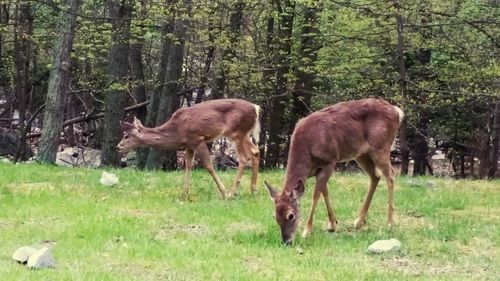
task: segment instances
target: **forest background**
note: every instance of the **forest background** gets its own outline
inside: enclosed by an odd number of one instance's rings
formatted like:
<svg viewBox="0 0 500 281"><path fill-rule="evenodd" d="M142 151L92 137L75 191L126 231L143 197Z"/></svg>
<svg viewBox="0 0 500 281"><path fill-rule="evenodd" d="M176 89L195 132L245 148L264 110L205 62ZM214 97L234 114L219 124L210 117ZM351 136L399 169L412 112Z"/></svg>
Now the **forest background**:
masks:
<svg viewBox="0 0 500 281"><path fill-rule="evenodd" d="M242 98L262 106L261 167L276 168L285 166L289 138L298 119L325 106L341 101L377 96L401 107L406 114L393 155L403 174L423 175L434 171L429 159L438 152L450 160L456 175L489 178L497 176L500 133L499 64L500 2L496 0L468 0L440 1L436 0L400 1L346 0L342 1L274 0L270 1L240 0L229 1L165 0L0 0L0 140L13 136L14 149L1 151L16 161L29 159L34 149L36 161L54 163L60 145L101 150L102 165L120 166L120 158L115 148L122 135L119 121L135 115L147 126L156 126L165 122L176 109L211 99ZM137 167L149 169L175 169L178 165L176 153L143 149L137 152Z"/></svg>

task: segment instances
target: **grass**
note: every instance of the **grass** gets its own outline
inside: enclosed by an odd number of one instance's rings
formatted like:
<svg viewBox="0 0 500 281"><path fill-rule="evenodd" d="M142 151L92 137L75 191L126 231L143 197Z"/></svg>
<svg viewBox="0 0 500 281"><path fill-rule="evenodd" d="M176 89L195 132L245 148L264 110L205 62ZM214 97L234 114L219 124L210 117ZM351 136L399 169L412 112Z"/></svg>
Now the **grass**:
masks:
<svg viewBox="0 0 500 281"><path fill-rule="evenodd" d="M318 205L313 235L304 240L298 237L293 247L281 246L277 225L272 217L273 207L262 185L255 196L249 195L249 174L244 178L239 196L234 200L222 201L210 176L203 170L193 172L192 194L189 201L180 200L183 172L142 172L128 169L112 171L120 177L120 183L112 188L98 184L102 170L67 168L25 164L16 165L0 163L0 280L454 280L500 280L500 181L475 181L434 178L398 178L396 192L396 226L391 229L386 226L386 189L384 184L376 191L365 229L353 230L352 223L365 195L368 178L361 174L337 174L330 179L330 192L339 221L337 233L326 233L326 213L323 203ZM54 253L57 263L56 269L30 270L12 261L11 255L19 246L37 245L46 240L55 241ZM381 255L368 255L365 250L374 240L396 238L402 242L402 249L396 253ZM279 186L283 177L283 171L271 171L260 174L260 183L266 180ZM301 202L304 217L308 211L313 180L309 180L306 193ZM222 181L229 185L235 172L219 172Z"/></svg>

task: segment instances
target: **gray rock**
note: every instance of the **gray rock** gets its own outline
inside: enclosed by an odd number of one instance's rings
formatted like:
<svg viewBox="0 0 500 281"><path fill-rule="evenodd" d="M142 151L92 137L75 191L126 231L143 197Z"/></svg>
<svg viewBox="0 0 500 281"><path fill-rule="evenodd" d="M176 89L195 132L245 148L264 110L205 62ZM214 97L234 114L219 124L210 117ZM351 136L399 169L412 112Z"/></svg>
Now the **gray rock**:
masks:
<svg viewBox="0 0 500 281"><path fill-rule="evenodd" d="M46 246L32 254L29 258L27 264L27 266L33 269L37 269L53 267L55 266L55 261L52 255L52 253L50 247Z"/></svg>
<svg viewBox="0 0 500 281"><path fill-rule="evenodd" d="M30 246L24 246L19 248L13 253L12 258L16 261L23 264L27 263L28 260L30 256L34 254L37 250L34 248Z"/></svg>
<svg viewBox="0 0 500 281"><path fill-rule="evenodd" d="M88 149L83 149L75 147L65 147L63 151L57 152L56 160L56 164L60 166L72 166L70 167L78 166L95 168L100 166L101 151L87 148Z"/></svg>
<svg viewBox="0 0 500 281"><path fill-rule="evenodd" d="M396 250L399 250L401 246L401 242L399 240L392 238L393 239L385 240L379 240L375 242L368 247L368 253L384 253Z"/></svg>

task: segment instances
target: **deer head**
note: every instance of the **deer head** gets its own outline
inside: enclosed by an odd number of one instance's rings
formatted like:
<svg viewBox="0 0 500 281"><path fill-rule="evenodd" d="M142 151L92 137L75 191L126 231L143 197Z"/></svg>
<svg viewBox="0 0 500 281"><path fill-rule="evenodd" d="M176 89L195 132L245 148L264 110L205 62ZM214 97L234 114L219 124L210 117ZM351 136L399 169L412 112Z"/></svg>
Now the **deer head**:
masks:
<svg viewBox="0 0 500 281"><path fill-rule="evenodd" d="M133 149L142 145L143 143L143 139L141 135L144 129L144 127L140 121L140 120L134 117L134 123L129 123L124 121L120 122L123 130L124 131L123 136L121 140L117 146L118 152L121 154L126 153Z"/></svg>
<svg viewBox="0 0 500 281"><path fill-rule="evenodd" d="M275 205L275 212L274 216L281 230L282 242L286 245L292 245L294 237L299 221L299 207L298 200L304 191L305 189L303 182L299 181L296 186L289 187L285 187L284 192L280 194L269 184L265 182L267 188L272 200Z"/></svg>

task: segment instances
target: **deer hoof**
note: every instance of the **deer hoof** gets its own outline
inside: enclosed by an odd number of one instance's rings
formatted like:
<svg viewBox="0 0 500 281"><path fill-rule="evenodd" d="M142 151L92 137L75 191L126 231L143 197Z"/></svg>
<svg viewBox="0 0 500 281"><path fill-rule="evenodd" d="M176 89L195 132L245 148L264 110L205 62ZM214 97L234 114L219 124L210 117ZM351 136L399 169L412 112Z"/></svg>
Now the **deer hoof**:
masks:
<svg viewBox="0 0 500 281"><path fill-rule="evenodd" d="M302 238L306 238L311 234L312 230L312 229L307 228L305 229L304 230L302 234Z"/></svg>
<svg viewBox="0 0 500 281"><path fill-rule="evenodd" d="M328 222L327 229L328 232L335 232L336 228L336 224L332 224L331 222Z"/></svg>
<svg viewBox="0 0 500 281"><path fill-rule="evenodd" d="M227 194L226 193L226 198L224 199L232 199L236 198L237 194L235 193L231 192Z"/></svg>
<svg viewBox="0 0 500 281"><path fill-rule="evenodd" d="M354 227L357 229L361 229L363 226L365 222L363 219L359 218L357 218L354 222Z"/></svg>

